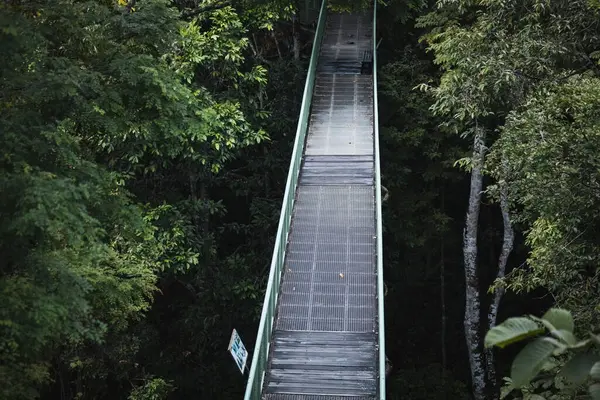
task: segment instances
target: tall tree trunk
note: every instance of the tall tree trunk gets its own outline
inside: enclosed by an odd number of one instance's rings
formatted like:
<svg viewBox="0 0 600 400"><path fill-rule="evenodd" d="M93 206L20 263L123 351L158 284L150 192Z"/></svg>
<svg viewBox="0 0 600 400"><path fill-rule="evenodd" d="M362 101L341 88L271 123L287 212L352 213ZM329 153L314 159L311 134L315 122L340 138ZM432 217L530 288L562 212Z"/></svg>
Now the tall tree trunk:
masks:
<svg viewBox="0 0 600 400"><path fill-rule="evenodd" d="M478 225L483 182L483 176L482 172L485 155L485 129L476 125L474 135L471 183L463 246L465 281L465 310L464 321L465 337L467 344L471 374L473 395L475 400L485 400L486 382L485 364L483 359L480 326L480 292L477 269L477 247Z"/></svg>
<svg viewBox="0 0 600 400"><path fill-rule="evenodd" d="M205 213L205 217L203 221L202 227L203 231L203 235L207 236L209 234L210 224L209 226L210 220L210 213L208 207L208 203L209 199L208 196L207 183L203 180L200 184L200 199L203 203L206 208Z"/></svg>
<svg viewBox="0 0 600 400"><path fill-rule="evenodd" d="M505 277L507 261L510 254L513 248L514 240L514 231L510 220L508 200L508 188L505 181L499 182L500 192L500 204L503 221L503 240L501 252L498 261L498 265L497 280ZM495 395L497 390L496 374L493 348L485 350L487 369L487 378L490 385L490 389ZM491 303L488 315L488 330L496 325L498 309L505 289L497 288L494 294L493 302Z"/></svg>
<svg viewBox="0 0 600 400"><path fill-rule="evenodd" d="M444 236L442 233L440 248L440 290L441 312L441 336L440 340L442 360L442 377L444 394L443 392L443 398L447 397L445 388L447 365L446 336L447 324L445 294L445 245ZM445 211L445 190L442 186L441 201L441 210L443 214Z"/></svg>
<svg viewBox="0 0 600 400"><path fill-rule="evenodd" d="M197 183L199 178L197 173L190 172L189 176L190 192L190 198L194 204L196 203L198 199L197 194ZM192 213L192 221L197 228L198 222L198 217L196 213Z"/></svg>
<svg viewBox="0 0 600 400"><path fill-rule="evenodd" d="M272 38L275 44L278 55L280 61L283 60L282 52L281 52L280 48L279 43L274 30L270 32L272 33L271 34Z"/></svg>
<svg viewBox="0 0 600 400"><path fill-rule="evenodd" d="M292 23L293 48L294 60L298 64L300 60L300 47L299 28L299 24L298 17L295 13L292 18L293 18Z"/></svg>

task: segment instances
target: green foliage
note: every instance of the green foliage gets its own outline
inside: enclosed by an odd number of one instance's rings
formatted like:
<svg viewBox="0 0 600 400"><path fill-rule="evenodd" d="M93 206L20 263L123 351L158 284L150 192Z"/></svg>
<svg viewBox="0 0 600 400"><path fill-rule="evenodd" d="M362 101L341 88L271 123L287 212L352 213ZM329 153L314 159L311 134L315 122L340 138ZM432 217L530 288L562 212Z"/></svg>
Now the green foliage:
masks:
<svg viewBox="0 0 600 400"><path fill-rule="evenodd" d="M561 330L572 333L574 332L574 323L573 318L570 312L564 309L552 308L546 312L542 318L542 322L547 321L549 325L545 325L548 329L552 329Z"/></svg>
<svg viewBox="0 0 600 400"><path fill-rule="evenodd" d="M520 352L514 360L512 365L511 372L512 385L516 388L519 388L528 383L541 371L548 357L552 354L555 349L554 344L545 338L536 338L525 346Z"/></svg>
<svg viewBox="0 0 600 400"><path fill-rule="evenodd" d="M230 307L235 289L243 299L255 299L258 286L247 260L221 254L213 241L224 229L209 223L227 212L222 202L209 196L219 174L249 146L267 141L266 132L258 125L269 115L264 106L267 70L248 57L249 34L242 21L248 18L231 7L215 8L187 21L168 0L149 0L137 2L97 1L6 1L0 5L0 50L4 56L0 72L0 148L0 250L3 256L0 266L0 373L2 398L33 399L47 391L51 381L60 382L61 396L76 398L125 398L131 389L130 381L145 381L130 394L134 399L166 398L172 387L162 378L150 378L147 367L162 356L149 350L158 336L158 329L144 321L154 299L162 297L170 281L180 282L192 296L190 311L176 304L169 318L196 321L200 328L184 326L181 336L189 336L190 329L211 336L216 325L204 318L219 309L213 301L206 301L206 308L194 303L196 299L228 298L219 306ZM217 274L219 264L248 275L245 279L228 278L229 268ZM204 339L198 345L201 354L210 347ZM178 347L176 354L190 351ZM270 228L262 221L261 230Z"/></svg>
<svg viewBox="0 0 600 400"><path fill-rule="evenodd" d="M471 136L477 130L483 129L487 132L485 172L488 198L498 200L501 186L507 191L511 223L524 234L529 253L526 262L495 283L495 288L502 287L521 293L543 288L551 293L558 307L572 309L574 320L588 326L597 326L598 259L598 191L596 186L598 166L595 161L598 150L597 51L600 46L600 28L597 5L587 1L536 1L440 0L433 11L419 19L418 27L428 29L422 40L443 72L439 84L425 81L418 87L434 97L432 112L443 119L442 123L463 136ZM540 321L558 343L574 346L578 343L572 331L573 321L564 320L562 315L548 315ZM536 340L529 346L529 360L520 367L523 378L515 383L520 384L545 366L532 358L543 360L550 350L547 340ZM509 332L493 330L494 340L502 345L535 333L534 327ZM458 161L459 166L469 167L468 159ZM487 277L493 274L480 269ZM479 253L487 250L480 245Z"/></svg>
<svg viewBox="0 0 600 400"><path fill-rule="evenodd" d="M373 2L370 0L327 0L327 8L333 12L349 13L358 12L366 12L369 14L370 10L372 10ZM384 0L376 0L380 4L385 4Z"/></svg>
<svg viewBox="0 0 600 400"><path fill-rule="evenodd" d="M566 399L586 391L595 399L597 382L600 377L600 355L598 351L600 344L600 338L593 334L589 334L589 339L579 340L572 334L574 328L572 315L569 311L562 309L550 309L541 319L533 316L516 318L511 318L489 331L486 336L486 347L494 346L504 343L497 340L498 332L503 332L505 336L511 336L515 338L512 342L520 341L534 333L540 333L540 329L534 330L534 326L544 325L542 332L548 332L549 336L537 337L523 348L513 361L510 379L506 379L507 383L504 388L502 399L515 389L520 389L524 399ZM528 336L523 336L521 327L526 323L518 325L513 322L517 319L523 321L527 320L531 328ZM547 375L537 376L541 371L545 371Z"/></svg>
<svg viewBox="0 0 600 400"><path fill-rule="evenodd" d="M163 400L167 398L170 393L173 389L172 385L168 383L164 380L160 378L152 378L143 384L145 385L134 388L129 397L129 400Z"/></svg>
<svg viewBox="0 0 600 400"><path fill-rule="evenodd" d="M508 287L517 291L527 291L542 286L551 291L560 305L573 309L576 318L593 324L597 317L595 309L598 303L594 294L598 285L594 264L598 263L598 235L594 228L599 220L597 188L598 170L596 152L600 150L600 143L598 135L600 88L598 79L590 77L574 77L560 83L551 85L534 93L524 106L508 115L501 137L492 150L490 161L495 175L500 176L499 160L503 158L509 167L504 176L511 188L510 198L514 209L519 209L517 221L527 227L526 240L532 250L528 259L529 270L516 270L508 280Z"/></svg>
<svg viewBox="0 0 600 400"><path fill-rule="evenodd" d="M510 344L520 341L528 337L535 336L542 332L543 332L538 323L527 318L518 317L516 318L509 318L502 324L494 327L486 334L485 341L485 347L497 346L501 348L505 347Z"/></svg>

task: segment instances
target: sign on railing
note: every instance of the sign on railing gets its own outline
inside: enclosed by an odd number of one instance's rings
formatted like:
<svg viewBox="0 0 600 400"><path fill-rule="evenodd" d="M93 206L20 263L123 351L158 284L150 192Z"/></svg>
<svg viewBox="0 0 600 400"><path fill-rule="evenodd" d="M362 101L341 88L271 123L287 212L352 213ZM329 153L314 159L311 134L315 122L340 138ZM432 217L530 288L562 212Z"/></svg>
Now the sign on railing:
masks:
<svg viewBox="0 0 600 400"><path fill-rule="evenodd" d="M229 344L228 349L237 365L243 375L246 368L248 353L239 335L235 329L233 329L231 337Z"/></svg>

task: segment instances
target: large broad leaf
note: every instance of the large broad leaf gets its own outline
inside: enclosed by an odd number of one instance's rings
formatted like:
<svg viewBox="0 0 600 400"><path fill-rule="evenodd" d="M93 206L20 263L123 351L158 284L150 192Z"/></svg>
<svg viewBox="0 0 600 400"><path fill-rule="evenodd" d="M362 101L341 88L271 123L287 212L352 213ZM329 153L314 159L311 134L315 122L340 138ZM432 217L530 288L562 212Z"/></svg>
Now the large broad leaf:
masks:
<svg viewBox="0 0 600 400"><path fill-rule="evenodd" d="M600 384L597 383L592 385L589 388L589 392L591 396L592 400L600 400Z"/></svg>
<svg viewBox="0 0 600 400"><path fill-rule="evenodd" d="M565 364L560 373L563 376L569 381L576 385L580 385L584 383L589 376L592 368L600 359L597 355L588 353L577 353Z"/></svg>
<svg viewBox="0 0 600 400"><path fill-rule="evenodd" d="M488 347L497 346L501 348L529 337L537 335L543 332L543 330L536 322L524 317L517 317L513 318L509 318L501 324L494 327L486 334L484 343L486 348Z"/></svg>
<svg viewBox="0 0 600 400"><path fill-rule="evenodd" d="M513 384L516 388L520 388L529 383L541 370L544 364L548 358L553 352L556 347L552 342L543 337L536 339L524 347L514 360L511 369L511 376Z"/></svg>
<svg viewBox="0 0 600 400"><path fill-rule="evenodd" d="M574 346L578 343L577 339L572 332L567 330L561 329L555 329L550 332L551 334L562 341L567 345L570 346Z"/></svg>
<svg viewBox="0 0 600 400"><path fill-rule="evenodd" d="M600 362L596 362L592 367L590 371L590 374L593 379L600 379Z"/></svg>
<svg viewBox="0 0 600 400"><path fill-rule="evenodd" d="M560 330L565 330L572 333L574 329L574 322L571 313L567 310L556 308L551 308L546 312L542 318L550 323L555 329Z"/></svg>

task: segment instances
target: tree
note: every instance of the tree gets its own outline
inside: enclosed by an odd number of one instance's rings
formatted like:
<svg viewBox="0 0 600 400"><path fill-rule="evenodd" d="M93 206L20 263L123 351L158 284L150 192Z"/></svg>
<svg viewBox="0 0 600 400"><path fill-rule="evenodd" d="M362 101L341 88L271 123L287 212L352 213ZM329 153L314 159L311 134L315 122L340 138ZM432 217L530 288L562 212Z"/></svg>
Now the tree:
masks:
<svg viewBox="0 0 600 400"><path fill-rule="evenodd" d="M504 175L511 188L509 198L512 207L519 210L519 223L527 227L526 241L531 248L526 268L516 269L506 281L508 287L518 292L529 291L542 286L552 293L558 305L572 308L576 318L589 327L598 324L596 292L599 284L594 266L598 256L597 233L593 226L597 225L598 191L598 166L594 155L600 144L597 133L599 119L597 107L600 96L598 77L588 76L573 76L561 82L549 83L533 93L524 105L508 115L501 137L495 144L490 160L494 170L498 173L498 159L503 159L511 169Z"/></svg>
<svg viewBox="0 0 600 400"><path fill-rule="evenodd" d="M471 170L472 186L465 241L465 266L468 297L465 317L466 337L471 350L472 376L474 395L477 399L486 397L486 368L489 373L492 362L487 367L481 354L479 319L479 298L481 289L475 278L477 270L472 266L476 263L477 217L482 185L480 177L483 172L485 148L492 147L496 138L504 134L502 128L509 113L528 103L530 96L545 87L596 68L590 61L597 44L595 10L586 2L553 2L439 1L438 10L420 19L422 26L432 27L431 32L424 37L444 71L440 84L433 89L437 102L432 106L436 113L447 117L447 124L457 131L473 134L473 157L463 161ZM500 200L504 223L504 242L497 272L497 280L502 281L513 236L508 217L508 204L515 199L512 182L508 180L513 167L520 162L513 158L509 160L506 152L496 158L493 176L499 184L491 186L489 192ZM489 313L488 324L493 325L501 292L497 292ZM485 131L487 137L486 146L481 147ZM488 378L493 386L493 372ZM488 362L493 353L487 353Z"/></svg>
<svg viewBox="0 0 600 400"><path fill-rule="evenodd" d="M155 382L133 395L166 390L137 360L142 346L153 341L153 331L142 320L163 280L176 279L195 294L201 287L180 280L215 253L207 220L223 210L218 201L209 199L206 186L241 149L266 140L266 133L243 113L258 109L266 72L258 65L248 67L244 54L247 44L238 15L229 7L213 10L211 14L188 22L168 1L150 0L142 2L83 1L31 2L9 1L0 4L0 44L5 60L1 68L0 127L3 153L0 204L2 261L0 283L2 332L0 341L4 398L35 398L48 381L56 379L56 394L62 397L99 398L115 392L125 397L134 382ZM208 27L199 30L198 21ZM212 37L223 36L217 43Z"/></svg>

